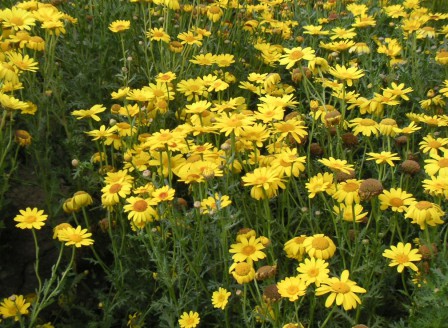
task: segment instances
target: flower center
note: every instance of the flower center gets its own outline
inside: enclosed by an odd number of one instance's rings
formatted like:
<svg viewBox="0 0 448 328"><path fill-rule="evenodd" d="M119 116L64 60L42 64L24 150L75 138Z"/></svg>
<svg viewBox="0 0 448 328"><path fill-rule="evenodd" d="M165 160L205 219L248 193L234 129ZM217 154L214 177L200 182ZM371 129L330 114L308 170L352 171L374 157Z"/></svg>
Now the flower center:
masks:
<svg viewBox="0 0 448 328"><path fill-rule="evenodd" d="M112 193L116 193L120 191L122 187L122 185L120 184L114 184L110 187L109 192Z"/></svg>
<svg viewBox="0 0 448 328"><path fill-rule="evenodd" d="M299 50L294 50L296 51L291 52L289 56L289 58L293 60L297 60L301 59L304 55L304 53L303 52Z"/></svg>
<svg viewBox="0 0 448 328"><path fill-rule="evenodd" d="M431 203L427 201L420 201L414 206L419 210L424 210L428 209L432 207L432 203Z"/></svg>
<svg viewBox="0 0 448 328"><path fill-rule="evenodd" d="M377 123L375 121L371 119L365 118L366 119L362 119L359 123L360 125L365 126L373 126Z"/></svg>
<svg viewBox="0 0 448 328"><path fill-rule="evenodd" d="M404 203L402 199L396 197L391 199L390 200L390 204L394 207L399 207L404 205Z"/></svg>
<svg viewBox="0 0 448 328"><path fill-rule="evenodd" d="M335 292L344 294L350 292L350 286L343 282L337 282L332 284L332 288Z"/></svg>
<svg viewBox="0 0 448 328"><path fill-rule="evenodd" d="M440 168L443 168L448 167L448 158L442 158L442 159L438 161L438 164Z"/></svg>
<svg viewBox="0 0 448 328"><path fill-rule="evenodd" d="M10 23L16 26L22 26L24 23L23 19L20 17L19 17L15 16L17 17L13 17L10 19Z"/></svg>
<svg viewBox="0 0 448 328"><path fill-rule="evenodd" d="M352 192L357 191L359 186L358 185L357 183L353 182L349 182L344 185L343 190L347 192Z"/></svg>
<svg viewBox="0 0 448 328"><path fill-rule="evenodd" d="M244 276L250 273L251 267L248 263L244 262L241 262L237 264L235 268L235 272L240 276Z"/></svg>
<svg viewBox="0 0 448 328"><path fill-rule="evenodd" d="M148 205L146 201L144 200L139 200L135 202L133 206L133 210L137 212L143 212L147 209Z"/></svg>
<svg viewBox="0 0 448 328"><path fill-rule="evenodd" d="M166 199L168 197L168 193L167 192L163 192L159 194L158 198L162 199Z"/></svg>
<svg viewBox="0 0 448 328"><path fill-rule="evenodd" d="M294 238L294 241L295 243L301 245L299 244L303 244L303 243L306 238L307 237L298 237Z"/></svg>
<svg viewBox="0 0 448 328"><path fill-rule="evenodd" d="M26 218L26 222L29 223L33 223L37 221L37 218L34 216L27 216Z"/></svg>
<svg viewBox="0 0 448 328"><path fill-rule="evenodd" d="M285 123L278 126L278 130L282 132L289 132L294 130L295 126L289 123Z"/></svg>
<svg viewBox="0 0 448 328"><path fill-rule="evenodd" d="M398 254L395 259L399 264L401 264L409 262L409 257L405 254Z"/></svg>
<svg viewBox="0 0 448 328"><path fill-rule="evenodd" d="M77 234L73 234L69 236L70 241L72 241L76 243L81 242L83 239L81 235Z"/></svg>
<svg viewBox="0 0 448 328"><path fill-rule="evenodd" d="M242 253L247 256L249 256L255 253L256 249L253 245L247 245L242 248Z"/></svg>
<svg viewBox="0 0 448 328"><path fill-rule="evenodd" d="M442 146L441 143L435 140L428 142L428 146L431 148L438 148Z"/></svg>
<svg viewBox="0 0 448 328"><path fill-rule="evenodd" d="M324 250L328 248L330 244L328 240L324 237L317 237L313 239L312 243L312 247L318 250Z"/></svg>
<svg viewBox="0 0 448 328"><path fill-rule="evenodd" d="M299 288L295 285L290 285L287 289L288 294L293 295L297 294L299 292Z"/></svg>
<svg viewBox="0 0 448 328"><path fill-rule="evenodd" d="M315 268L311 269L308 272L308 276L313 277L314 277L318 276L319 272L319 270Z"/></svg>

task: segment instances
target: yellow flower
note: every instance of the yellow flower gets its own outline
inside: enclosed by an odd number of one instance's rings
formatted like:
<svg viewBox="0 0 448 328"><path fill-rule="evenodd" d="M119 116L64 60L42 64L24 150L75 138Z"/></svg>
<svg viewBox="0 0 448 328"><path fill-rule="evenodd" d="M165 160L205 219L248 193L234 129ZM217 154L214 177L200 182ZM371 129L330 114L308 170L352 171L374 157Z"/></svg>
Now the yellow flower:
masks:
<svg viewBox="0 0 448 328"><path fill-rule="evenodd" d="M242 179L244 183L244 186L253 186L251 190L251 197L258 200L262 199L271 198L277 195L279 187L284 189L285 185L279 176L279 171L269 167L262 167L256 169L251 173L247 173Z"/></svg>
<svg viewBox="0 0 448 328"><path fill-rule="evenodd" d="M448 138L435 138L431 135L430 134L423 138L423 140L418 144L420 145L419 149L424 153L434 154L438 154L440 149L440 151L444 152L444 153L448 151Z"/></svg>
<svg viewBox="0 0 448 328"><path fill-rule="evenodd" d="M354 293L366 293L366 289L357 286L356 282L349 280L349 270L344 270L341 275L341 278L333 277L323 282L321 286L316 289L316 295L319 296L329 293L331 294L326 298L325 306L330 308L335 301L338 306L342 305L345 311L356 308L358 304L361 304L361 299Z"/></svg>
<svg viewBox="0 0 448 328"><path fill-rule="evenodd" d="M303 243L307 237L306 235L300 235L302 236L295 237L291 239L286 242L283 249L284 249L288 258L293 258L298 260L301 261L306 251L306 249Z"/></svg>
<svg viewBox="0 0 448 328"><path fill-rule="evenodd" d="M304 246L309 256L325 260L332 257L336 250L336 246L332 240L328 237L323 234L315 234L315 235L307 237L303 243Z"/></svg>
<svg viewBox="0 0 448 328"><path fill-rule="evenodd" d="M328 263L322 259L317 259L313 257L310 259L306 258L304 262L299 264L297 271L299 272L298 277L304 281L307 286L313 283L318 287L319 287L321 283L329 278L328 274L329 274L330 270L328 268L329 263Z"/></svg>
<svg viewBox="0 0 448 328"><path fill-rule="evenodd" d="M363 70L353 67L346 68L345 66L341 66L337 64L335 68L331 67L329 71L329 73L335 77L336 79L341 80L346 82L348 86L352 86L353 82L351 81L355 80L360 79L364 74Z"/></svg>
<svg viewBox="0 0 448 328"><path fill-rule="evenodd" d="M354 166L351 164L347 164L349 163L345 160L336 159L332 157L328 158L317 160L321 163L332 170L337 171L348 174L351 174L352 170Z"/></svg>
<svg viewBox="0 0 448 328"><path fill-rule="evenodd" d="M386 249L383 253L383 256L392 260L389 266L397 266L397 270L400 274L406 266L415 271L419 271L417 267L413 262L421 261L422 255L418 253L418 249L411 249L412 247L410 243L405 243L399 242L397 246L392 245L390 249Z"/></svg>
<svg viewBox="0 0 448 328"><path fill-rule="evenodd" d="M148 38L152 41L161 41L167 43L169 43L171 40L169 34L167 34L163 28L154 28L146 32L147 39Z"/></svg>
<svg viewBox="0 0 448 328"><path fill-rule="evenodd" d="M183 313L178 321L180 326L180 328L193 328L197 326L199 324L200 320L199 314L196 312L191 311L188 313L189 312L185 312Z"/></svg>
<svg viewBox="0 0 448 328"><path fill-rule="evenodd" d="M297 277L288 277L278 283L277 284L278 292L282 297L287 298L292 302L297 301L299 297L305 295L307 286L301 278Z"/></svg>
<svg viewBox="0 0 448 328"><path fill-rule="evenodd" d="M412 194L408 194L405 190L404 192L401 188L394 189L396 188L391 188L390 191L384 190L383 193L378 196L381 204L379 209L384 210L390 207L392 211L397 212L402 212L407 210L408 206L415 202L415 199Z"/></svg>
<svg viewBox="0 0 448 328"><path fill-rule="evenodd" d="M355 203L359 203L360 199L358 191L362 180L349 179L345 181L340 183L336 187L336 192L331 197L335 199L340 203L344 203L348 205Z"/></svg>
<svg viewBox="0 0 448 328"><path fill-rule="evenodd" d="M98 114L105 111L107 109L103 105L97 104L88 109L89 110L76 110L72 112L72 115L77 117L78 120L85 118L91 118L96 121L100 121L100 117L96 115Z"/></svg>
<svg viewBox="0 0 448 328"><path fill-rule="evenodd" d="M171 188L168 186L163 186L163 187L156 189L151 195L151 196L155 202L159 203L160 202L166 201L170 201L174 199L175 189Z"/></svg>
<svg viewBox="0 0 448 328"><path fill-rule="evenodd" d="M237 282L238 284L242 284L247 283L251 281L255 278L255 271L252 265L246 262L235 262L230 266L229 271Z"/></svg>
<svg viewBox="0 0 448 328"><path fill-rule="evenodd" d="M240 238L239 243L231 245L230 253L234 253L232 259L236 262L242 262L246 261L250 262L253 261L257 261L266 257L265 253L260 251L266 247L261 243L260 238L255 238L255 236L248 238L242 237Z"/></svg>
<svg viewBox="0 0 448 328"><path fill-rule="evenodd" d="M12 317L14 317L14 321L19 321L22 315L26 315L29 313L28 309L31 304L26 302L23 295L13 295L8 298L4 298L0 305L0 313L3 317L5 319Z"/></svg>
<svg viewBox="0 0 448 328"><path fill-rule="evenodd" d="M314 59L315 57L314 53L316 52L311 48L309 47L306 48L296 47L295 48L289 49L285 48L284 50L285 54L281 56L279 61L280 65L286 65L286 69L289 69L302 60L307 60L309 61Z"/></svg>
<svg viewBox="0 0 448 328"><path fill-rule="evenodd" d="M369 161L371 160L375 160L376 164L382 164L386 163L393 167L396 165L392 162L400 159L400 157L396 156L399 154L395 153L392 153L387 151L383 151L379 153L370 152L366 154L372 157L366 159Z"/></svg>
<svg viewBox="0 0 448 328"><path fill-rule="evenodd" d="M440 156L436 153L437 154L430 154L431 159L426 159L425 161L426 165L424 167L426 173L431 176L435 176L436 174L440 176L448 176L448 152L444 152L444 156Z"/></svg>
<svg viewBox="0 0 448 328"><path fill-rule="evenodd" d="M57 237L59 241L66 242L65 245L67 246L74 245L75 247L90 246L95 242L91 239L92 233L87 232L87 229L82 229L80 225L75 228L69 227L62 229L57 233Z"/></svg>
<svg viewBox="0 0 448 328"><path fill-rule="evenodd" d="M147 222L151 222L157 218L157 213L151 205L155 205L155 202L151 200L139 197L129 197L126 201L130 204L124 205L123 210L128 213L128 219L136 223Z"/></svg>
<svg viewBox="0 0 448 328"><path fill-rule="evenodd" d="M373 135L378 136L379 134L379 124L375 121L373 119L367 118L357 118L350 120L350 122L349 127L353 128L352 130L354 134L354 135L358 135L360 133L365 136L370 137L373 133ZM394 130L395 132L395 127Z"/></svg>
<svg viewBox="0 0 448 328"><path fill-rule="evenodd" d="M109 30L115 33L120 33L125 31L129 29L130 29L131 22L127 20L116 20L109 25Z"/></svg>
<svg viewBox="0 0 448 328"><path fill-rule="evenodd" d="M10 28L16 31L25 30L31 30L31 26L35 26L35 19L33 16L33 14L23 9L15 7L12 7L12 9L7 8L0 11L0 20L2 23L3 28Z"/></svg>
<svg viewBox="0 0 448 328"><path fill-rule="evenodd" d="M31 144L32 137L31 136L26 130L16 130L14 133L14 138L17 143L22 147L25 147Z"/></svg>
<svg viewBox="0 0 448 328"><path fill-rule="evenodd" d="M231 205L232 202L227 195L222 195L222 196L217 193L215 193L214 197L212 196L208 197L208 198L201 201L201 203L200 210L201 214L214 214L218 211L230 205Z"/></svg>
<svg viewBox="0 0 448 328"><path fill-rule="evenodd" d="M13 221L20 222L15 226L21 229L35 229L40 230L42 226L44 226L47 219L49 215L45 215L43 210L39 210L36 208L31 209L29 207L24 210L19 210L20 214L15 217Z"/></svg>
<svg viewBox="0 0 448 328"><path fill-rule="evenodd" d="M427 229L427 226L434 226L445 223L441 218L445 215L445 212L436 204L426 201L419 201L411 204L408 208L406 212L405 218L410 218L412 223L419 225L421 230Z"/></svg>
<svg viewBox="0 0 448 328"><path fill-rule="evenodd" d="M229 297L231 296L231 292L229 292L225 289L221 287L219 287L218 291L213 292L212 297L212 303L215 308L218 308L224 310L228 302Z"/></svg>
<svg viewBox="0 0 448 328"><path fill-rule="evenodd" d="M339 204L338 206L334 205L333 209L336 214L341 215L341 216L344 221L353 222L363 222L365 221L368 213L366 212L362 212L363 210L363 206L359 204L355 204L351 203L353 204Z"/></svg>
<svg viewBox="0 0 448 328"><path fill-rule="evenodd" d="M319 173L315 176L311 177L307 183L305 185L307 189L309 194L308 198L313 198L315 197L317 193L324 192L328 192L326 193L331 194L334 192L333 179L333 174L331 174L326 172L323 174Z"/></svg>

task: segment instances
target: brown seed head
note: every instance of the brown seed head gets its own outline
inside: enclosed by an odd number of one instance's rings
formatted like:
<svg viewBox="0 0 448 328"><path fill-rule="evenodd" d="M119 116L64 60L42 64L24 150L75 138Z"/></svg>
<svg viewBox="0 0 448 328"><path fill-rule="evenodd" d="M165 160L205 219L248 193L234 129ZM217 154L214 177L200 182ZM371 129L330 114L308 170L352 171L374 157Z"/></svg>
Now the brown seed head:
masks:
<svg viewBox="0 0 448 328"><path fill-rule="evenodd" d="M278 289L276 284L272 284L274 285L267 285L263 292L263 300L267 303L275 302L281 299L281 295L279 294Z"/></svg>
<svg viewBox="0 0 448 328"><path fill-rule="evenodd" d="M324 151L322 147L317 143L311 143L310 146L310 151L311 155L315 156L319 156L323 155Z"/></svg>
<svg viewBox="0 0 448 328"><path fill-rule="evenodd" d="M403 135L402 136L398 136L400 137L395 138L395 142L397 146L403 146L407 144L408 138L407 136Z"/></svg>
<svg viewBox="0 0 448 328"><path fill-rule="evenodd" d="M352 133L344 133L341 138L344 145L344 146L349 147L354 147L358 145L359 141L358 142L358 137L356 136Z"/></svg>
<svg viewBox="0 0 448 328"><path fill-rule="evenodd" d="M413 160L408 160L410 159L406 160L401 164L401 168L403 171L404 172L410 175L413 175L419 172L421 168L420 167L419 163Z"/></svg>
<svg viewBox="0 0 448 328"><path fill-rule="evenodd" d="M361 182L359 190L359 194L361 199L364 200L369 200L374 197L382 193L383 189L382 183L379 180L370 178L365 180Z"/></svg>
<svg viewBox="0 0 448 328"><path fill-rule="evenodd" d="M271 278L275 276L277 272L277 267L276 265L272 266L267 265L259 268L256 273L255 278L260 281L262 281Z"/></svg>

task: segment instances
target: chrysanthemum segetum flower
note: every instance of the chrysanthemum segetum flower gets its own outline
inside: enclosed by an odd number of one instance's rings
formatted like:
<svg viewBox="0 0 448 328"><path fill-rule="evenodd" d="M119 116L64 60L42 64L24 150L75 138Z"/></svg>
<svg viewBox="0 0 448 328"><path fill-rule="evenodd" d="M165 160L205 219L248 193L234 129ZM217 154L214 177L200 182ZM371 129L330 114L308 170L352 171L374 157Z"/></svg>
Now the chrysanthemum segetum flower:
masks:
<svg viewBox="0 0 448 328"><path fill-rule="evenodd" d="M105 111L106 109L107 108L102 105L98 104L93 106L89 109L87 110L76 110L72 112L72 115L77 117L78 120L85 118L91 118L96 121L98 122L102 119L96 114L98 114Z"/></svg>
<svg viewBox="0 0 448 328"><path fill-rule="evenodd" d="M116 20L109 25L109 30L115 33L120 33L125 31L129 29L130 29L131 22L127 20Z"/></svg>
<svg viewBox="0 0 448 328"><path fill-rule="evenodd" d="M251 197L258 200L262 199L271 198L277 195L279 187L283 189L286 188L282 180L279 176L279 170L268 167L262 167L254 170L253 172L249 173L242 177L245 186L252 186L251 193Z"/></svg>
<svg viewBox="0 0 448 328"><path fill-rule="evenodd" d="M353 169L354 165L350 164L345 160L337 159L331 157L329 158L325 158L318 160L321 163L332 170L335 171L344 172L342 173L350 174L352 169Z"/></svg>
<svg viewBox="0 0 448 328"><path fill-rule="evenodd" d="M358 193L361 182L361 180L353 179L349 179L340 183L336 187L336 191L331 197L335 199L340 203L344 203L348 205L355 203L360 203L360 198Z"/></svg>
<svg viewBox="0 0 448 328"><path fill-rule="evenodd" d="M232 204L232 202L229 197L230 196L224 195L220 195L217 193L215 193L214 197L211 196L201 201L201 203L200 210L201 214L214 214L218 211Z"/></svg>
<svg viewBox="0 0 448 328"><path fill-rule="evenodd" d="M310 259L306 258L304 262L300 263L297 271L299 272L298 277L304 281L307 286L314 283L318 288L322 282L329 278L328 274L329 274L330 270L328 268L329 263L321 259L317 259L313 257Z"/></svg>
<svg viewBox="0 0 448 328"><path fill-rule="evenodd" d="M309 198L314 198L317 194L322 192L326 192L330 195L334 193L333 178L334 180L333 174L331 174L326 172L323 174L319 173L315 176L311 177L307 183L305 185L309 193Z"/></svg>
<svg viewBox="0 0 448 328"><path fill-rule="evenodd" d="M21 295L13 295L8 298L4 298L0 305L0 313L4 319L12 317L14 318L14 321L19 321L21 317L29 313L28 309L31 304L26 302L25 298Z"/></svg>
<svg viewBox="0 0 448 328"><path fill-rule="evenodd" d="M397 153L393 153L386 151L381 151L381 153L370 152L366 154L370 156L371 157L367 158L368 161L373 160L378 164L382 164L386 163L391 166L395 166L394 161L400 160L400 158Z"/></svg>
<svg viewBox="0 0 448 328"><path fill-rule="evenodd" d="M415 202L415 198L413 198L413 195L408 193L400 188L395 189L394 187L389 190L384 190L383 193L378 196L378 198L380 201L380 209L385 210L388 208L395 212L402 212L407 210L408 206Z"/></svg>
<svg viewBox="0 0 448 328"><path fill-rule="evenodd" d="M229 252L234 254L231 258L236 262L241 262L246 261L250 262L253 261L257 261L266 257L265 253L260 251L266 247L261 243L260 238L255 238L257 237L253 236L249 238L241 237L237 244L232 244Z"/></svg>
<svg viewBox="0 0 448 328"><path fill-rule="evenodd" d="M425 137L422 140L419 144L420 145L419 149L424 153L435 154L440 154L439 151L444 152L448 152L448 138L435 138L431 135L430 134Z"/></svg>
<svg viewBox="0 0 448 328"><path fill-rule="evenodd" d="M430 159L426 159L425 161L426 165L424 167L426 173L431 176L436 175L436 174L440 176L448 176L448 151L444 152L443 156L441 156L436 153L434 153L430 154Z"/></svg>
<svg viewBox="0 0 448 328"><path fill-rule="evenodd" d="M156 205L155 201L146 198L138 197L130 197L125 200L129 203L123 206L123 210L128 213L128 219L133 221L137 223L144 222L151 222L158 218L157 211L151 206Z"/></svg>
<svg viewBox="0 0 448 328"><path fill-rule="evenodd" d="M88 229L82 229L81 226L77 226L76 228L70 227L65 228L58 231L57 236L58 240L65 243L66 246L74 245L76 247L89 246L93 244L94 240L90 238L93 235L86 230Z"/></svg>
<svg viewBox="0 0 448 328"><path fill-rule="evenodd" d="M297 261L301 261L306 251L306 249L303 243L307 237L306 235L302 235L293 238L287 241L284 246L283 250L284 250L288 258L293 258L299 260Z"/></svg>
<svg viewBox="0 0 448 328"><path fill-rule="evenodd" d="M356 80L361 78L364 74L363 70L355 67L351 67L347 68L345 66L341 66L337 64L334 68L332 67L330 68L329 73L334 76L337 80L345 81L348 86L352 86L353 84L352 80Z"/></svg>
<svg viewBox="0 0 448 328"><path fill-rule="evenodd" d="M280 65L286 65L286 69L290 69L292 67L298 62L302 60L313 60L315 57L314 53L316 52L311 48L309 47L306 48L296 47L291 49L285 48L284 50L285 54L281 56L280 60L279 61Z"/></svg>
<svg viewBox="0 0 448 328"><path fill-rule="evenodd" d="M417 249L412 249L412 245L409 243L405 243L399 242L396 246L392 245L390 249L386 249L383 253L383 256L392 260L389 266L397 266L397 270L400 274L406 266L415 271L418 271L418 267L412 262L417 262L421 260L422 256Z"/></svg>
<svg viewBox="0 0 448 328"><path fill-rule="evenodd" d="M410 204L406 212L405 218L410 218L412 223L419 225L421 230L427 229L427 226L434 226L439 225L445 222L441 219L445 213L437 204L426 201L417 201Z"/></svg>
<svg viewBox="0 0 448 328"><path fill-rule="evenodd" d="M341 203L338 205L333 206L333 210L336 214L341 215L341 217L344 221L353 222L363 222L365 221L368 214L368 212L362 212L363 210L363 206L359 204L345 204Z"/></svg>
<svg viewBox="0 0 448 328"><path fill-rule="evenodd" d="M366 293L366 289L357 286L356 282L349 280L349 270L344 270L341 275L341 278L334 277L330 278L323 282L321 286L316 289L316 295L319 296L329 293L331 294L326 298L325 306L330 308L335 301L338 306L342 305L345 310L355 309L361 302L360 298L355 293Z"/></svg>
<svg viewBox="0 0 448 328"><path fill-rule="evenodd" d="M237 282L238 284L242 284L247 283L253 280L255 277L256 272L252 265L246 262L235 262L230 266L229 271Z"/></svg>
<svg viewBox="0 0 448 328"><path fill-rule="evenodd" d="M283 297L288 298L290 302L298 301L299 297L305 295L307 286L301 278L297 277L288 277L283 280L277 283L278 293Z"/></svg>
<svg viewBox="0 0 448 328"><path fill-rule="evenodd" d="M315 234L315 235L307 237L303 243L304 247L305 247L306 251L310 257L313 257L326 260L332 257L336 250L336 246L332 240L327 236L323 234Z"/></svg>
<svg viewBox="0 0 448 328"><path fill-rule="evenodd" d="M180 326L180 328L193 328L197 326L200 322L200 320L199 313L191 311L189 312L185 312L183 313L178 321Z"/></svg>
<svg viewBox="0 0 448 328"><path fill-rule="evenodd" d="M15 226L21 229L35 229L40 230L44 226L47 219L49 215L43 214L45 212L36 208L31 209L29 207L24 210L19 210L20 214L15 217L14 220L19 223Z"/></svg>
<svg viewBox="0 0 448 328"><path fill-rule="evenodd" d="M231 296L231 292L229 292L225 289L221 287L219 287L218 291L213 292L212 297L212 303L215 308L218 308L224 310L228 302L229 297Z"/></svg>

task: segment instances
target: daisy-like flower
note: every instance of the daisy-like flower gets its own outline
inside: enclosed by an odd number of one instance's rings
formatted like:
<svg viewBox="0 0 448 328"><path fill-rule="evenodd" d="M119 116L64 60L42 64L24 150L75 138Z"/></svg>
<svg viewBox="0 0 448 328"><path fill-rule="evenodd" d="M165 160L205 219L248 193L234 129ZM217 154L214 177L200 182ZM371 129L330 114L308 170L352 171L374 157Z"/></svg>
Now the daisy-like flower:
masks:
<svg viewBox="0 0 448 328"><path fill-rule="evenodd" d="M332 306L335 301L338 306L342 305L345 310L355 309L359 303L361 305L361 301L359 297L356 293L366 293L366 290L364 288L357 286L356 282L349 280L349 270L344 270L341 275L340 279L336 277L329 278L329 279L323 282L321 286L316 289L316 295L319 296L324 295L330 293L326 300L325 305L327 308Z"/></svg>
<svg viewBox="0 0 448 328"><path fill-rule="evenodd" d="M99 116L97 114L104 112L107 109L103 105L97 104L88 109L89 110L73 110L72 115L77 117L78 120L86 118L90 118L98 122L101 120Z"/></svg>
<svg viewBox="0 0 448 328"><path fill-rule="evenodd" d="M415 198L413 198L413 195L408 193L400 188L395 189L394 187L389 190L384 190L383 193L378 196L381 204L380 207L381 210L385 210L388 208L395 212L402 212L407 210L408 206L415 202Z"/></svg>
<svg viewBox="0 0 448 328"><path fill-rule="evenodd" d="M352 86L353 84L353 80L357 80L361 78L364 74L363 70L355 67L351 67L347 68L345 66L341 66L337 64L335 68L331 67L330 66L329 73L332 75L337 79L346 82L348 86Z"/></svg>
<svg viewBox="0 0 448 328"><path fill-rule="evenodd" d="M32 303L27 303L23 295L13 295L4 299L0 304L0 313L3 317L5 319L12 317L14 318L14 321L19 321L21 317L29 313L28 309Z"/></svg>
<svg viewBox="0 0 448 328"><path fill-rule="evenodd" d="M406 95L410 93L414 90L411 87L405 88L405 84L401 82L398 86L395 82L392 82L390 88L383 88L383 94L387 97L394 96L398 98L400 98L404 100L409 100L409 97Z"/></svg>
<svg viewBox="0 0 448 328"><path fill-rule="evenodd" d="M207 198L201 201L201 203L200 210L201 214L213 214L222 209L232 204L232 202L229 197L230 196L224 195L219 195L218 193L214 193L216 194Z"/></svg>
<svg viewBox="0 0 448 328"><path fill-rule="evenodd" d="M417 126L415 122L413 121L411 121L409 125L400 129L399 127L393 128L394 132L398 133L399 134L412 134L417 131L421 129L421 127Z"/></svg>
<svg viewBox="0 0 448 328"><path fill-rule="evenodd" d="M191 311L189 312L185 312L183 313L178 321L180 326L180 328L193 328L197 326L200 322L200 320L199 313Z"/></svg>
<svg viewBox="0 0 448 328"><path fill-rule="evenodd" d="M368 212L362 212L363 210L363 206L359 204L355 204L351 203L353 204L339 204L338 206L334 205L333 209L336 214L341 216L344 221L353 222L364 222L368 214Z"/></svg>
<svg viewBox="0 0 448 328"><path fill-rule="evenodd" d="M229 271L237 282L238 284L242 284L247 283L251 281L255 278L256 273L252 265L246 262L235 262L230 266Z"/></svg>
<svg viewBox="0 0 448 328"><path fill-rule="evenodd" d="M329 278L329 274L330 270L328 268L329 263L321 259L312 258L310 259L306 258L304 262L300 263L297 271L299 272L298 277L304 281L307 286L313 283L318 287L319 287L321 283Z"/></svg>
<svg viewBox="0 0 448 328"><path fill-rule="evenodd" d="M177 37L180 40L182 45L188 44L186 45L192 45L201 46L202 44L202 42L203 36L199 34L195 35L193 32L189 31L185 32L179 33Z"/></svg>
<svg viewBox="0 0 448 328"><path fill-rule="evenodd" d="M363 135L369 137L373 134L373 135L378 136L379 134L379 124L375 121L373 119L367 118L357 118L350 120L350 122L349 127L353 128L352 130L354 135L357 135L361 133Z"/></svg>
<svg viewBox="0 0 448 328"><path fill-rule="evenodd" d="M325 260L331 258L334 254L336 250L336 246L332 240L327 236L323 234L315 234L315 235L307 237L303 243L307 253L311 257L313 257Z"/></svg>
<svg viewBox="0 0 448 328"><path fill-rule="evenodd" d="M436 196L444 196L447 200L448 198L448 176L431 176L431 178L430 179L426 179L422 182L425 192L426 192L431 195Z"/></svg>
<svg viewBox="0 0 448 328"><path fill-rule="evenodd" d="M444 152L443 156L441 156L437 154L430 154L431 159L426 159L425 161L426 165L424 167L425 172L429 175L434 177L437 173L440 176L448 176L448 151Z"/></svg>
<svg viewBox="0 0 448 328"><path fill-rule="evenodd" d="M279 187L283 189L286 187L283 182L279 176L279 171L270 167L262 167L254 170L253 172L249 173L242 177L245 186L252 186L251 193L251 197L258 200L267 198L271 198L277 195L278 189Z"/></svg>
<svg viewBox="0 0 448 328"><path fill-rule="evenodd" d="M248 125L252 125L255 120L254 116L250 116L240 113L235 113L229 116L225 114L219 115L221 116L216 117L216 123L213 125L228 137L232 132L238 137L243 132L243 127Z"/></svg>
<svg viewBox="0 0 448 328"><path fill-rule="evenodd" d="M214 55L211 53L207 53L205 54L200 54L193 57L193 59L190 59L190 62L201 66L210 66L214 64L215 62L215 55Z"/></svg>
<svg viewBox="0 0 448 328"><path fill-rule="evenodd" d="M36 72L38 69L38 62L37 62L32 58L27 55L24 55L20 53L12 51L12 52L7 53L7 56L10 64L12 64L16 67L21 71L27 71Z"/></svg>
<svg viewBox="0 0 448 328"><path fill-rule="evenodd" d="M445 215L445 212L436 204L426 201L419 201L411 204L406 211L405 218L410 218L412 223L419 225L421 230L427 229L427 226L434 226L445 223L441 218Z"/></svg>
<svg viewBox="0 0 448 328"><path fill-rule="evenodd" d="M314 198L318 193L322 192L326 192L329 194L333 194L334 190L333 181L333 174L331 174L326 172L323 174L319 173L315 176L311 177L309 180L305 185L307 189L309 194L308 198Z"/></svg>
<svg viewBox="0 0 448 328"><path fill-rule="evenodd" d="M281 176L289 176L287 177L293 176L298 177L300 173L305 171L305 167L306 157L299 157L297 153L297 148L292 148L286 147L281 150L281 152L275 155L275 159L271 162L271 166L280 170Z"/></svg>
<svg viewBox="0 0 448 328"><path fill-rule="evenodd" d="M89 246L93 244L94 240L88 237L92 237L92 233L89 233L87 229L82 229L81 226L77 226L76 228L70 227L65 228L58 231L57 237L59 241L64 242L67 247L73 245L78 248L84 246Z"/></svg>
<svg viewBox="0 0 448 328"><path fill-rule="evenodd" d="M392 260L389 266L397 266L397 270L400 274L404 269L406 267L408 267L414 271L418 271L417 266L412 262L417 262L421 260L422 256L417 249L412 249L411 243L405 243L399 242L397 246L392 245L390 249L385 250L382 255L383 256Z"/></svg>
<svg viewBox="0 0 448 328"><path fill-rule="evenodd" d="M334 171L340 172L348 174L352 174L351 173L353 169L354 165L350 164L345 160L337 159L331 157L329 158L325 158L318 160L321 163L330 169Z"/></svg>
<svg viewBox="0 0 448 328"><path fill-rule="evenodd" d="M331 197L335 199L340 203L344 203L350 205L353 203L359 203L360 201L359 193L358 193L360 185L362 181L355 179L349 179L340 183L336 187L336 191Z"/></svg>
<svg viewBox="0 0 448 328"><path fill-rule="evenodd" d="M301 261L306 251L306 249L303 243L307 237L306 235L302 235L293 238L286 242L283 248L288 258L293 258L298 260Z"/></svg>
<svg viewBox="0 0 448 328"><path fill-rule="evenodd" d="M380 153L370 152L366 154L372 157L367 158L368 161L374 160L377 164L384 164L386 163L393 167L396 165L392 162L395 161L400 160L400 158L397 153L392 153L387 151L383 151Z"/></svg>
<svg viewBox="0 0 448 328"><path fill-rule="evenodd" d="M221 287L219 287L218 291L213 292L212 297L212 303L215 309L216 308L220 308L218 309L224 310L228 302L229 297L231 296L231 292L229 292L225 289Z"/></svg>
<svg viewBox="0 0 448 328"><path fill-rule="evenodd" d="M289 49L285 48L284 50L285 54L281 56L279 61L280 65L286 65L286 69L290 69L292 67L298 62L302 60L307 60L309 61L314 59L315 57L315 52L312 48L308 47L307 48L295 47L296 48Z"/></svg>
<svg viewBox="0 0 448 328"><path fill-rule="evenodd" d="M305 126L303 121L296 117L282 122L278 122L274 123L274 133L279 134L275 141L281 141L288 137L292 137L300 145L308 134L306 130L306 126Z"/></svg>
<svg viewBox="0 0 448 328"><path fill-rule="evenodd" d="M44 226L47 219L49 215L42 214L45 212L36 208L31 209L29 207L24 210L19 210L20 214L15 217L14 220L19 223L15 226L21 229L35 229L40 230L42 226Z"/></svg>
<svg viewBox="0 0 448 328"><path fill-rule="evenodd" d="M146 32L146 37L152 41L161 41L167 43L169 43L171 40L169 34L167 34L163 28L154 28Z"/></svg>
<svg viewBox="0 0 448 328"><path fill-rule="evenodd" d="M31 13L26 10L16 7L12 7L12 9L8 8L0 11L0 20L2 23L3 28L10 28L16 31L27 30L31 30L31 26L35 26L35 19L32 13Z"/></svg>
<svg viewBox="0 0 448 328"><path fill-rule="evenodd" d="M120 33L130 29L130 21L126 20L116 20L109 25L109 30L115 33Z"/></svg>
<svg viewBox="0 0 448 328"><path fill-rule="evenodd" d="M287 298L292 302L297 301L299 297L305 295L307 286L301 278L297 277L288 277L283 280L277 283L278 292L282 297Z"/></svg>
<svg viewBox="0 0 448 328"><path fill-rule="evenodd" d="M153 200L157 203L166 201L170 201L174 199L175 189L171 188L168 186L163 186L163 187L156 189L151 195Z"/></svg>
<svg viewBox="0 0 448 328"><path fill-rule="evenodd" d="M112 206L119 203L121 198L126 198L131 192L132 184L125 182L117 182L112 184L108 184L101 189L102 193L101 199L103 206Z"/></svg>
<svg viewBox="0 0 448 328"><path fill-rule="evenodd" d="M137 223L144 222L151 222L157 217L157 213L152 206L157 204L154 201L147 199L139 197L130 197L125 200L130 204L124 205L123 210L128 213L128 219L133 221Z"/></svg>
<svg viewBox="0 0 448 328"><path fill-rule="evenodd" d="M253 261L257 261L266 257L265 253L260 251L266 247L261 243L260 238L257 238L254 236L248 238L242 237L240 238L239 243L231 245L229 252L234 254L231 258L236 262L241 262L246 261L250 262Z"/></svg>

